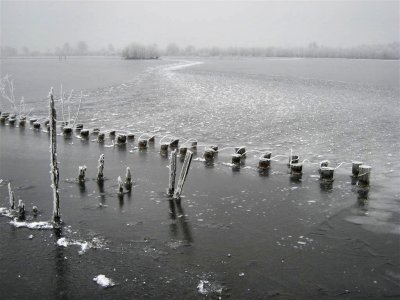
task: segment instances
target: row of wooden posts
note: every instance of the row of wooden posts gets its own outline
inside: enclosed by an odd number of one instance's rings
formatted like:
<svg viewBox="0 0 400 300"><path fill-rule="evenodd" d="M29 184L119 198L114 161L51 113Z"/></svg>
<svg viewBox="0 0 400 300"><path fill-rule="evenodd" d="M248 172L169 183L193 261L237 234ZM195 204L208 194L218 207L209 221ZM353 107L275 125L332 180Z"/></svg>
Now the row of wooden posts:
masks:
<svg viewBox="0 0 400 300"><path fill-rule="evenodd" d="M176 169L177 151L176 149L171 152L170 158L169 173L169 183L167 191L167 195L174 198L176 200L180 200L183 188L190 166L193 156L193 151L186 151L184 160L181 172L178 181L177 185L175 184L176 180ZM123 194L124 186L127 191L131 191L133 184L131 171L128 166L126 169L125 181L122 181L121 175L117 177L118 186L118 194ZM104 180L104 169L105 157L102 153L99 158L98 162L97 183L102 184ZM77 180L80 184L84 184L86 179L86 174L87 166L78 166L78 175Z"/></svg>
<svg viewBox="0 0 400 300"><path fill-rule="evenodd" d="M99 143L104 142L106 133L115 138L117 145L125 144L129 140L134 139L135 135L132 133L125 134L119 133L117 134L115 130L110 130L106 132L102 132L97 127L90 131L89 129L83 129L83 124L76 124L75 129L79 130L81 138L88 138L91 133L97 135L97 140ZM353 178L357 178L360 184L368 187L370 179L371 167L355 160L352 164L352 174ZM335 168L328 166L329 161L322 161L319 169L321 180L329 182L333 180ZM292 177L298 177L302 174L303 164L299 162L299 157L296 155L289 155L289 165ZM238 168L246 155L245 147L236 147L235 152L232 156L231 160L234 167ZM266 170L270 167L271 157L271 152L266 152L259 158L258 169L262 171ZM179 139L173 139L160 145L160 154L167 154L169 147L178 147ZM207 162L212 162L216 153L218 152L218 146L211 146L205 150L203 156ZM150 143L154 143L155 137L150 135L148 138L139 138L138 145L138 149L146 149ZM0 116L0 121L5 122L7 119L11 126L16 120L16 116L8 113L2 113ZM62 124L61 129L65 135L72 133L72 128L67 124ZM35 129L40 129L41 124L36 118L31 118L30 122ZM182 157L186 154L188 147L183 146L179 148L179 152ZM197 141L193 140L191 143L191 149L197 149ZM50 120L45 120L44 124L50 132ZM19 120L20 126L25 123L25 117Z"/></svg>
<svg viewBox="0 0 400 300"><path fill-rule="evenodd" d="M59 171L57 163L57 144L56 142L57 122L55 106L52 88L49 94L49 120L45 120L44 124L47 128L50 135L50 149L51 185L53 192L53 221L58 224L61 220L60 213L60 202L58 189L59 179ZM185 158L176 189L175 188L177 149L175 149L171 152L170 159L169 185L167 191L168 196L178 199L180 198L193 156L193 152L189 150L187 146L181 146L179 149L180 156ZM90 132L88 129L83 129L83 124L76 124L75 129L79 130L81 138L88 138L90 133L97 134L97 141L100 143L104 142L106 132L115 139L117 144L126 144L127 139L133 139L135 135L131 133L127 134L118 133L114 130L103 132L96 128ZM371 167L355 160L352 164L352 177L357 180L359 185L364 187L368 187L370 183ZM320 180L325 183L329 183L333 181L335 168L328 166L329 162L325 160L321 162L319 168ZM299 156L290 154L288 165L292 177L297 178L301 177L303 170L303 163L299 163ZM245 147L235 147L235 151L231 158L233 168L239 168L246 156L246 151ZM264 152L259 159L258 168L261 172L268 170L273 159L270 152ZM120 177L118 177L118 192L122 194L124 185L128 192L132 187L132 177L128 166L124 183ZM207 163L213 163L215 157L218 152L218 146L209 146L204 150L203 157ZM177 148L180 140L172 137L169 142L160 143L160 153L164 155L168 153L169 147L173 148ZM138 141L138 148L142 150L147 148L149 143L154 143L155 137L150 135L146 138L140 137ZM17 116L2 112L0 115L0 123L4 123L7 119L10 125L14 125L17 120ZM104 168L104 155L100 155L97 180L101 182L104 178L103 172ZM85 178L86 166L79 166L78 182L84 182ZM68 123L63 123L61 127L64 134L71 134L73 129ZM41 129L41 121L31 117L30 121L34 129ZM26 121L26 117L19 117L18 122L19 126L24 126ZM190 148L196 150L197 148L197 141L190 139L191 143ZM24 206L21 200L19 207L22 216L24 214ZM10 202L12 193L10 191Z"/></svg>

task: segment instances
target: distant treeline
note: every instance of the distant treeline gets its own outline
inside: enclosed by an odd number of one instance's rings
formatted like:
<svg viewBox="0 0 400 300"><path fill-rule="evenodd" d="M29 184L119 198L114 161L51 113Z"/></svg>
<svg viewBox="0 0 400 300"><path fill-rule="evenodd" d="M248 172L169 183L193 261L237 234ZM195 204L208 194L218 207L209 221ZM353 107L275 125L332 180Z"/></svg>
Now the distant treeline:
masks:
<svg viewBox="0 0 400 300"><path fill-rule="evenodd" d="M145 46L138 43L133 43L123 49L122 52L122 57L126 59L158 59L160 55L160 53L158 49L156 44Z"/></svg>
<svg viewBox="0 0 400 300"><path fill-rule="evenodd" d="M317 43L311 43L306 47L230 47L222 48L218 47L204 48L196 48L193 46L188 46L184 48L181 48L175 44L171 44L167 46L163 54L167 56L201 56L205 57L220 56L233 56L256 57L298 57L321 58L347 58L370 59L400 59L400 43L396 42L395 43L372 45L362 45L348 48L319 46Z"/></svg>
<svg viewBox="0 0 400 300"><path fill-rule="evenodd" d="M80 41L74 46L72 46L67 42L62 45L57 47L53 50L47 50L43 52L34 50L30 50L26 45L19 50L17 48L6 46L0 48L0 57L14 57L21 56L25 57L32 56L56 56L60 57L77 56L108 56L121 55L121 51L116 50L112 44L110 44L106 47L96 50L91 50L86 42Z"/></svg>
<svg viewBox="0 0 400 300"><path fill-rule="evenodd" d="M1 57L27 56L53 56L64 57L76 55L81 56L87 55L88 56L98 55L105 56L121 56L127 59L155 59L161 56L192 56L207 57L230 56L255 57L298 57L321 58L346 58L369 59L400 59L400 43L396 42L387 44L365 45L344 48L340 47L333 47L321 46L314 42L305 47L207 47L197 48L193 46L180 47L174 43L169 44L164 49L159 49L156 44L144 45L137 43L133 43L121 50L117 49L110 43L106 48L91 51L85 42L79 41L74 48L67 43L60 47L56 47L53 52L49 50L45 52L31 51L27 47L23 47L20 52L15 48L7 46L1 48Z"/></svg>

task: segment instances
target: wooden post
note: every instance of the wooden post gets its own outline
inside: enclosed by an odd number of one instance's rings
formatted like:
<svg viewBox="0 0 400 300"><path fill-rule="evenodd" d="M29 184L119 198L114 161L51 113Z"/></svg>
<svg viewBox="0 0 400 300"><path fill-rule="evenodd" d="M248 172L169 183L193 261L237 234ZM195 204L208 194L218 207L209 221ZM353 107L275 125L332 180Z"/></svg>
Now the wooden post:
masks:
<svg viewBox="0 0 400 300"><path fill-rule="evenodd" d="M270 159L268 158L261 157L259 160L258 169L263 170L265 170L269 168L270 166Z"/></svg>
<svg viewBox="0 0 400 300"><path fill-rule="evenodd" d="M66 126L67 127L63 127L63 129L62 129L64 134L71 134L72 132L72 127Z"/></svg>
<svg viewBox="0 0 400 300"><path fill-rule="evenodd" d="M15 115L13 115L9 117L8 121L10 126L14 126L16 121L16 119Z"/></svg>
<svg viewBox="0 0 400 300"><path fill-rule="evenodd" d="M154 143L155 141L155 136L151 136L148 140L148 143Z"/></svg>
<svg viewBox="0 0 400 300"><path fill-rule="evenodd" d="M169 145L168 143L164 143L160 145L160 152L162 155L166 155L168 153L168 149Z"/></svg>
<svg viewBox="0 0 400 300"><path fill-rule="evenodd" d="M270 152L266 152L260 157L270 159L272 155L272 153Z"/></svg>
<svg viewBox="0 0 400 300"><path fill-rule="evenodd" d="M288 165L290 168L291 164L296 163L300 162L299 161L299 156L297 155L290 155L289 157L289 161Z"/></svg>
<svg viewBox="0 0 400 300"><path fill-rule="evenodd" d="M117 138L117 143L120 144L125 144L126 142L126 135L120 134L118 134L116 140Z"/></svg>
<svg viewBox="0 0 400 300"><path fill-rule="evenodd" d="M20 127L24 127L26 122L26 117L24 116L20 116L19 119L19 123L18 123Z"/></svg>
<svg viewBox="0 0 400 300"><path fill-rule="evenodd" d="M79 183L84 183L85 181L85 175L87 167L85 165L83 166L79 166L79 170L78 179Z"/></svg>
<svg viewBox="0 0 400 300"><path fill-rule="evenodd" d="M320 162L320 166L319 167L318 172L321 173L321 169L324 167L328 167L329 163L329 162L328 160L324 160Z"/></svg>
<svg viewBox="0 0 400 300"><path fill-rule="evenodd" d="M233 154L231 160L233 165L234 163L235 167L239 167L240 165L241 160L242 156L242 154L236 153L237 154Z"/></svg>
<svg viewBox="0 0 400 300"><path fill-rule="evenodd" d="M0 118L0 123L3 124L4 124L8 115L4 115L7 113L1 113Z"/></svg>
<svg viewBox="0 0 400 300"><path fill-rule="evenodd" d="M60 211L60 204L58 187L59 179L59 172L57 158L57 150L56 152L57 145L56 138L57 134L56 129L56 120L57 120L55 107L54 106L53 89L50 90L49 99L50 103L49 107L50 129L50 150L51 156L50 154L51 180L51 185L53 192L53 221L58 224L61 220Z"/></svg>
<svg viewBox="0 0 400 300"><path fill-rule="evenodd" d="M131 172L129 167L126 168L126 169L125 186L128 191L131 191L132 187L132 179Z"/></svg>
<svg viewBox="0 0 400 300"><path fill-rule="evenodd" d="M175 199L179 200L181 195L184 184L188 173L193 156L193 152L189 150L188 150L186 154L182 169L180 175L177 186L174 196Z"/></svg>
<svg viewBox="0 0 400 300"><path fill-rule="evenodd" d="M80 136L83 138L88 138L89 136L89 130L87 129L82 129L80 132Z"/></svg>
<svg viewBox="0 0 400 300"><path fill-rule="evenodd" d="M335 179L333 179L334 175L334 171L335 169L331 167L322 167L321 170L320 176L320 180L326 182L331 182Z"/></svg>
<svg viewBox="0 0 400 300"><path fill-rule="evenodd" d="M219 149L217 145L211 145L210 148L216 152L218 152L218 148Z"/></svg>
<svg viewBox="0 0 400 300"><path fill-rule="evenodd" d="M104 142L105 137L105 133L101 132L100 132L97 137L97 142L101 143Z"/></svg>
<svg viewBox="0 0 400 300"><path fill-rule="evenodd" d="M109 136L114 137L116 133L116 131L115 130L112 130L109 132Z"/></svg>
<svg viewBox="0 0 400 300"><path fill-rule="evenodd" d="M123 184L122 180L120 176L119 175L117 180L118 182L118 194L121 195L123 194Z"/></svg>
<svg viewBox="0 0 400 300"><path fill-rule="evenodd" d="M174 139L174 140L170 142L170 146L171 148L175 148L178 147L179 141L179 139Z"/></svg>
<svg viewBox="0 0 400 300"><path fill-rule="evenodd" d="M127 134L128 141L129 140L133 140L135 138L135 134L131 133Z"/></svg>
<svg viewBox="0 0 400 300"><path fill-rule="evenodd" d="M104 167L105 158L104 154L101 154L98 161L99 162L98 167L97 182L102 183L104 180L104 173L103 175Z"/></svg>
<svg viewBox="0 0 400 300"><path fill-rule="evenodd" d="M145 139L140 139L138 142L138 148L141 149L146 149L147 147L147 140Z"/></svg>
<svg viewBox="0 0 400 300"><path fill-rule="evenodd" d="M291 165L291 175L294 177L300 177L302 174L302 167L303 167L302 163L294 163L292 164Z"/></svg>
<svg viewBox="0 0 400 300"><path fill-rule="evenodd" d="M99 134L100 132L100 128L93 128L92 130L92 134L95 135Z"/></svg>
<svg viewBox="0 0 400 300"><path fill-rule="evenodd" d="M41 127L41 126L40 122L36 121L33 123L33 128L36 129L40 129Z"/></svg>
<svg viewBox="0 0 400 300"><path fill-rule="evenodd" d="M182 157L186 155L188 149L186 148L188 147L182 147L179 149L179 153L181 156Z"/></svg>
<svg viewBox="0 0 400 300"><path fill-rule="evenodd" d="M214 150L210 148L211 149L206 149L204 152L203 156L205 160L209 162L213 160L214 158L215 150Z"/></svg>
<svg viewBox="0 0 400 300"><path fill-rule="evenodd" d="M23 200L19 200L18 209L18 219L20 220L24 220L25 218L25 206L22 201Z"/></svg>
<svg viewBox="0 0 400 300"><path fill-rule="evenodd" d="M193 141L191 144L191 149L196 150L197 148L198 141L197 143L197 141Z"/></svg>
<svg viewBox="0 0 400 300"><path fill-rule="evenodd" d="M8 183L8 189L9 197L10 209L15 209L15 197L14 193L11 188L11 183Z"/></svg>
<svg viewBox="0 0 400 300"><path fill-rule="evenodd" d="M359 168L358 180L358 184L362 186L369 186L370 182L371 167L367 165L360 165Z"/></svg>
<svg viewBox="0 0 400 300"><path fill-rule="evenodd" d="M177 155L177 151L176 149L172 151L170 157L169 176L169 185L167 193L171 198L174 194L175 189L176 171L176 163Z"/></svg>
<svg viewBox="0 0 400 300"><path fill-rule="evenodd" d="M79 123L75 125L75 129L80 130L82 130L84 125L81 123Z"/></svg>
<svg viewBox="0 0 400 300"><path fill-rule="evenodd" d="M359 161L353 161L352 164L352 176L357 178L359 174L359 167L364 164L363 163Z"/></svg>
<svg viewBox="0 0 400 300"><path fill-rule="evenodd" d="M240 154L242 158L245 158L246 155L245 154L246 150L245 147L235 147L235 152L236 154Z"/></svg>
<svg viewBox="0 0 400 300"><path fill-rule="evenodd" d="M261 170L265 170L269 168L270 166L270 161L272 153L270 152L266 152L260 157L258 167Z"/></svg>

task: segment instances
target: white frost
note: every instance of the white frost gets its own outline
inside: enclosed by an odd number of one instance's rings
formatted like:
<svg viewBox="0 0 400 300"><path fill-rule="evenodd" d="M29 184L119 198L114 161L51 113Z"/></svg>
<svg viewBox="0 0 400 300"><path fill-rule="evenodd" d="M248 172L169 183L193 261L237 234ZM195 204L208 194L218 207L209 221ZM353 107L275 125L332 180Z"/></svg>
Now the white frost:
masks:
<svg viewBox="0 0 400 300"><path fill-rule="evenodd" d="M67 242L66 238L63 237L63 238L58 239L57 241L57 245L61 246L66 247L68 246L68 242Z"/></svg>
<svg viewBox="0 0 400 300"><path fill-rule="evenodd" d="M100 248L103 246L102 241L97 238L95 238L90 242L85 241L81 241L70 239L70 240L64 237L61 238L57 240L57 244L58 246L67 247L71 245L76 245L80 247L80 250L77 252L81 255L85 253L91 248Z"/></svg>
<svg viewBox="0 0 400 300"><path fill-rule="evenodd" d="M106 287L110 287L115 285L115 284L111 279L106 277L105 275L101 274L93 278L93 282L94 281L99 285L106 288Z"/></svg>
<svg viewBox="0 0 400 300"><path fill-rule="evenodd" d="M11 217L12 217L12 214L9 209L2 207L0 209L0 214L4 216Z"/></svg>
<svg viewBox="0 0 400 300"><path fill-rule="evenodd" d="M52 229L53 227L53 225L51 223L42 221L43 222L26 222L22 221L20 222L16 220L12 220L11 222L10 220L10 224L18 228L23 227L25 227L31 229Z"/></svg>

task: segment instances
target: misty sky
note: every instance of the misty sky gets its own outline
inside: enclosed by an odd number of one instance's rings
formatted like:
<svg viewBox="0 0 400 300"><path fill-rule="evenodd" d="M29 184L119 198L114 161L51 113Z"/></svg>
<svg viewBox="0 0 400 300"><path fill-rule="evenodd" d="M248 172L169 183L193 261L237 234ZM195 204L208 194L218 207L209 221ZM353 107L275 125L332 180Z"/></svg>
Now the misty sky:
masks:
<svg viewBox="0 0 400 300"><path fill-rule="evenodd" d="M208 46L298 46L307 45L312 41L328 46L350 46L362 44L375 44L399 41L399 2L375 1L371 2L359 1L320 1L218 2L177 2L163 1L159 2L117 1L1 1L1 44L20 48L25 45L32 50L51 50L67 41L73 46L80 40L86 41L92 50L104 47L111 43L116 47L123 47L133 41L147 44L156 43L162 47L173 41L181 46L192 45L197 47Z"/></svg>

